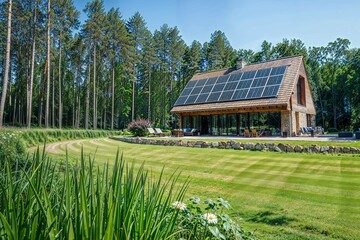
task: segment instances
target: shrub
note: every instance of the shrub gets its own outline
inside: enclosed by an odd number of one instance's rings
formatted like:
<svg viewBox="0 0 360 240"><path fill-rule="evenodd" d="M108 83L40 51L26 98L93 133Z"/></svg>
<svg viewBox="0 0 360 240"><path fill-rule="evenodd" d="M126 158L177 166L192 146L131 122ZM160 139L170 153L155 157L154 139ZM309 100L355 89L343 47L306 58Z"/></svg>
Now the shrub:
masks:
<svg viewBox="0 0 360 240"><path fill-rule="evenodd" d="M21 137L22 132L18 131L0 131L0 161L4 161L7 159L15 161L16 160L25 158L26 152L26 148L24 142Z"/></svg>
<svg viewBox="0 0 360 240"><path fill-rule="evenodd" d="M75 130L65 129L61 130L55 129L30 129L22 131L22 136L25 143L26 147L35 146L47 142L52 142L68 140L81 139L86 138L105 137L109 136L120 135L120 131L94 130L85 130L81 129Z"/></svg>
<svg viewBox="0 0 360 240"><path fill-rule="evenodd" d="M128 129L132 134L134 136L146 136L148 132L147 129L147 128L151 127L151 125L149 121L145 119L137 119L139 120L134 120L128 125Z"/></svg>
<svg viewBox="0 0 360 240"><path fill-rule="evenodd" d="M242 230L236 222L232 220L230 216L225 212L231 208L229 203L220 197L215 201L209 199L201 202L199 197L191 197L188 205L180 201L173 202L173 211L177 211L179 213L177 221L177 230L179 233L176 239L200 239L198 240L207 239L249 239L257 239L253 233Z"/></svg>

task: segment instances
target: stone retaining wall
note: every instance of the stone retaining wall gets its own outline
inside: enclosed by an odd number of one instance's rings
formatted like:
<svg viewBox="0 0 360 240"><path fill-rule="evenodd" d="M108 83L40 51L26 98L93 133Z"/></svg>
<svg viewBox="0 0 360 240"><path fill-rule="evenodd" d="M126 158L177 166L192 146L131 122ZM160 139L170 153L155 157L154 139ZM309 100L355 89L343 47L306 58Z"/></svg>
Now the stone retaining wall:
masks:
<svg viewBox="0 0 360 240"><path fill-rule="evenodd" d="M309 146L293 145L278 143L244 143L232 141L207 142L199 140L197 141L189 141L178 139L157 139L134 137L109 137L112 139L121 141L129 143L142 144L154 145L173 146L178 146L198 148L209 148L228 149L243 150L266 151L283 152L312 153L339 153L356 154L360 154L360 149L353 147L327 146L323 146L313 145Z"/></svg>

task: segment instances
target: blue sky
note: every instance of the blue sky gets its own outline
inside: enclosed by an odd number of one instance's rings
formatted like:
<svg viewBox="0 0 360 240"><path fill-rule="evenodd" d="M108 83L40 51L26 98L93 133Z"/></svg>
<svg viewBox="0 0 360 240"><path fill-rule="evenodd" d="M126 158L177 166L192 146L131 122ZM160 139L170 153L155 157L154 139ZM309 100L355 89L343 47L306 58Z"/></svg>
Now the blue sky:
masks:
<svg viewBox="0 0 360 240"><path fill-rule="evenodd" d="M106 10L115 7L119 8L124 19L129 19L137 10L145 18L148 28L153 32L166 22L170 27L177 26L185 42L189 45L194 39L203 43L210 40L211 33L218 29L224 32L235 49L251 49L255 51L259 50L262 41L266 40L273 43L279 42L284 38L299 38L308 46L325 46L328 42L333 41L338 37L350 39L352 47L360 47L360 0L354 0L271 0L170 0L104 0ZM82 20L86 19L83 10L87 0L74 0L76 6L82 13Z"/></svg>

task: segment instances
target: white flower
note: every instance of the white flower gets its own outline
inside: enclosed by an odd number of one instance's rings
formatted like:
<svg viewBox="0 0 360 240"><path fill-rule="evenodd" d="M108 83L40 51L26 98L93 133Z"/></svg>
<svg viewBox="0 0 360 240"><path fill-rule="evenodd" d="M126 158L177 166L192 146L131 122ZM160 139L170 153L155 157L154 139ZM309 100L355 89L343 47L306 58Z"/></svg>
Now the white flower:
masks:
<svg viewBox="0 0 360 240"><path fill-rule="evenodd" d="M176 201L171 205L176 208L177 208L182 211L184 211L186 208L186 204L180 201Z"/></svg>
<svg viewBox="0 0 360 240"><path fill-rule="evenodd" d="M211 213L205 213L204 216L205 219L207 220L208 224L216 224L218 221L217 217L215 217L217 216Z"/></svg>

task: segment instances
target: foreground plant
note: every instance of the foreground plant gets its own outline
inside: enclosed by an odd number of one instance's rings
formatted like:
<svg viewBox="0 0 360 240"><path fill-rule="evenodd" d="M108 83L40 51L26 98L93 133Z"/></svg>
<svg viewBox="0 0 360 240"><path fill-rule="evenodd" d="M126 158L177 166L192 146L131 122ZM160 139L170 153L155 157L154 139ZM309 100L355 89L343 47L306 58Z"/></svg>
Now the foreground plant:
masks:
<svg viewBox="0 0 360 240"><path fill-rule="evenodd" d="M162 179L162 173L156 181L148 176L142 165L139 170L134 170L134 166L126 165L122 158L117 156L111 173L108 164L104 165L102 169L94 165L93 159L85 160L83 153L79 164L71 165L68 160L64 166L56 166L44 153L40 154L38 149L32 160L31 168L17 167L13 170L8 163L0 162L0 239L173 239L175 232L179 212L173 211L169 207L174 199L182 199L188 184L186 183L179 187L177 183L178 176L173 176L167 180Z"/></svg>
<svg viewBox="0 0 360 240"><path fill-rule="evenodd" d="M201 202L199 197L190 197L190 204L186 204L180 201L177 201L172 204L173 211L178 212L178 222L177 227L179 232L177 237L181 239L238 239L254 239L256 238L254 234L250 232L246 232L227 214L225 212L231 208L229 203L220 197L215 201L209 199Z"/></svg>

